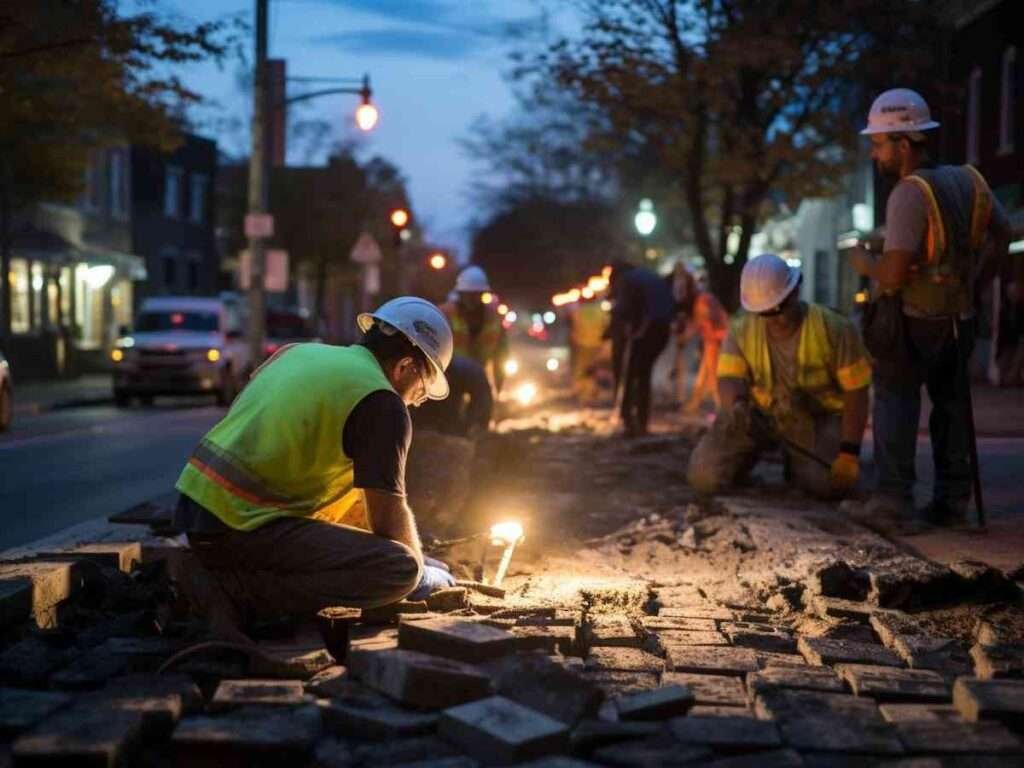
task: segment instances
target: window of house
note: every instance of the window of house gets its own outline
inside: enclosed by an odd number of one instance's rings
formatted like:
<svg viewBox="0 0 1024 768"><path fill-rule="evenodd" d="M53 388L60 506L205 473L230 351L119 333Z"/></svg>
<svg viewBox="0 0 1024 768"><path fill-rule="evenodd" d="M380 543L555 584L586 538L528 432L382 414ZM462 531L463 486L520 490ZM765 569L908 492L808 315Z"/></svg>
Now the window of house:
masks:
<svg viewBox="0 0 1024 768"><path fill-rule="evenodd" d="M177 255L172 252L165 252L162 257L163 284L164 288L173 290L176 286L176 279Z"/></svg>
<svg viewBox="0 0 1024 768"><path fill-rule="evenodd" d="M200 255L194 252L189 253L187 268L187 276L188 290L193 293L198 292L199 288L201 272Z"/></svg>
<svg viewBox="0 0 1024 768"><path fill-rule="evenodd" d="M206 203L208 184L208 177L203 174L191 174L190 180L189 217L192 222L200 224L204 222L206 217Z"/></svg>
<svg viewBox="0 0 1024 768"><path fill-rule="evenodd" d="M110 213L112 217L123 219L127 217L128 211L128 181L126 152L122 149L115 149L109 151L109 189Z"/></svg>
<svg viewBox="0 0 1024 768"><path fill-rule="evenodd" d="M1016 65L1016 47L1009 47L1004 52L1002 60L1001 77L1001 102L999 154L1008 154L1014 152Z"/></svg>
<svg viewBox="0 0 1024 768"><path fill-rule="evenodd" d="M23 259L12 258L8 278L10 282L11 298L11 330L15 333L27 333L30 327L29 306L29 289L30 283L28 262Z"/></svg>
<svg viewBox="0 0 1024 768"><path fill-rule="evenodd" d="M967 92L967 100L966 158L968 163L978 164L980 159L980 126L982 73L980 67L975 67L969 77Z"/></svg>
<svg viewBox="0 0 1024 768"><path fill-rule="evenodd" d="M164 215L169 218L179 218L181 214L181 206L183 171L180 167L172 166L167 166L165 175L164 204Z"/></svg>
<svg viewBox="0 0 1024 768"><path fill-rule="evenodd" d="M101 210L103 198L103 171L101 159L99 153L91 153L85 172L83 199L83 204L86 209L96 211Z"/></svg>

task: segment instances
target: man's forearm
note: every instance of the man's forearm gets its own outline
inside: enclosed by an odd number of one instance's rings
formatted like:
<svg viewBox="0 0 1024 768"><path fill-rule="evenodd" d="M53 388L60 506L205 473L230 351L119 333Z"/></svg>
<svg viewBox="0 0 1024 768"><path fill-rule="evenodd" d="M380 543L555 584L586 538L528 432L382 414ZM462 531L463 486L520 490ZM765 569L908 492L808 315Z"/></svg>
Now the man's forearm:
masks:
<svg viewBox="0 0 1024 768"><path fill-rule="evenodd" d="M840 442L860 446L867 423L869 408L869 389L865 387L861 389L845 392L843 396L844 406L842 415L841 434Z"/></svg>
<svg viewBox="0 0 1024 768"><path fill-rule="evenodd" d="M371 531L375 534L398 542L407 546L412 550L417 560L422 563L423 558L421 544L414 516L404 498L383 492L366 489L364 493L367 509L367 515Z"/></svg>

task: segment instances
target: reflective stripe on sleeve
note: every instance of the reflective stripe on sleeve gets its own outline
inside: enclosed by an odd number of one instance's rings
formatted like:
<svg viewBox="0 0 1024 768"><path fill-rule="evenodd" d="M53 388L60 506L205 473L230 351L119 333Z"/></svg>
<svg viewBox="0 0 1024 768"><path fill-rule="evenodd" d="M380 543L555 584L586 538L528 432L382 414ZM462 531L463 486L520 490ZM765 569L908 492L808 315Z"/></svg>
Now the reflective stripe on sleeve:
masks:
<svg viewBox="0 0 1024 768"><path fill-rule="evenodd" d="M845 391L850 391L860 389L869 386L871 379L871 367L869 363L866 359L862 358L846 367L838 368L836 376L841 388Z"/></svg>
<svg viewBox="0 0 1024 768"><path fill-rule="evenodd" d="M722 352L719 356L717 371L718 377L749 378L749 368L743 357L730 353Z"/></svg>

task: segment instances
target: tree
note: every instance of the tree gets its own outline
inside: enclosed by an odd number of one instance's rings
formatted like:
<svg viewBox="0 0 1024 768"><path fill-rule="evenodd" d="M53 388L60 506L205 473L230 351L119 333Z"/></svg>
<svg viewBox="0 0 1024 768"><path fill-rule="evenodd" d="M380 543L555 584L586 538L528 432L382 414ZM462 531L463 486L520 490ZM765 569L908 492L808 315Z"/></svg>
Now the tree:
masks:
<svg viewBox="0 0 1024 768"><path fill-rule="evenodd" d="M578 0L584 31L575 39L564 38L551 45L520 69L519 76L555 83L606 117L590 137L627 159L654 153L665 174L674 178L688 213L695 245L707 263L712 286L731 309L738 304L738 277L770 193L791 201L835 193L850 162L867 99L879 88L913 83L928 74L935 26L926 4L908 0L838 0L826 4L812 0Z"/></svg>
<svg viewBox="0 0 1024 768"><path fill-rule="evenodd" d="M38 200L72 200L80 191L91 151L127 140L172 149L179 140L180 114L200 98L167 70L171 65L225 55L232 37L227 25L221 22L197 24L164 20L151 10L120 16L116 0L36 0L4 4L0 14L0 171L0 274L6 277L10 270L10 247L15 216ZM10 335L11 309L9 280L0 280L0 339Z"/></svg>

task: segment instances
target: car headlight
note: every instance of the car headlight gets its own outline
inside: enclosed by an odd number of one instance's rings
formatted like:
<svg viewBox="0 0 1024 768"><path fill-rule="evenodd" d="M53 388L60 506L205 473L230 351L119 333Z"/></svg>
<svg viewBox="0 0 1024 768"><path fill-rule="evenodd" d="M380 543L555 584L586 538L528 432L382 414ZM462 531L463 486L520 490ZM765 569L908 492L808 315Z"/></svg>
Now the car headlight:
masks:
<svg viewBox="0 0 1024 768"><path fill-rule="evenodd" d="M221 357L221 353L219 349L211 348L206 351L206 359L210 362L215 362L219 361Z"/></svg>

